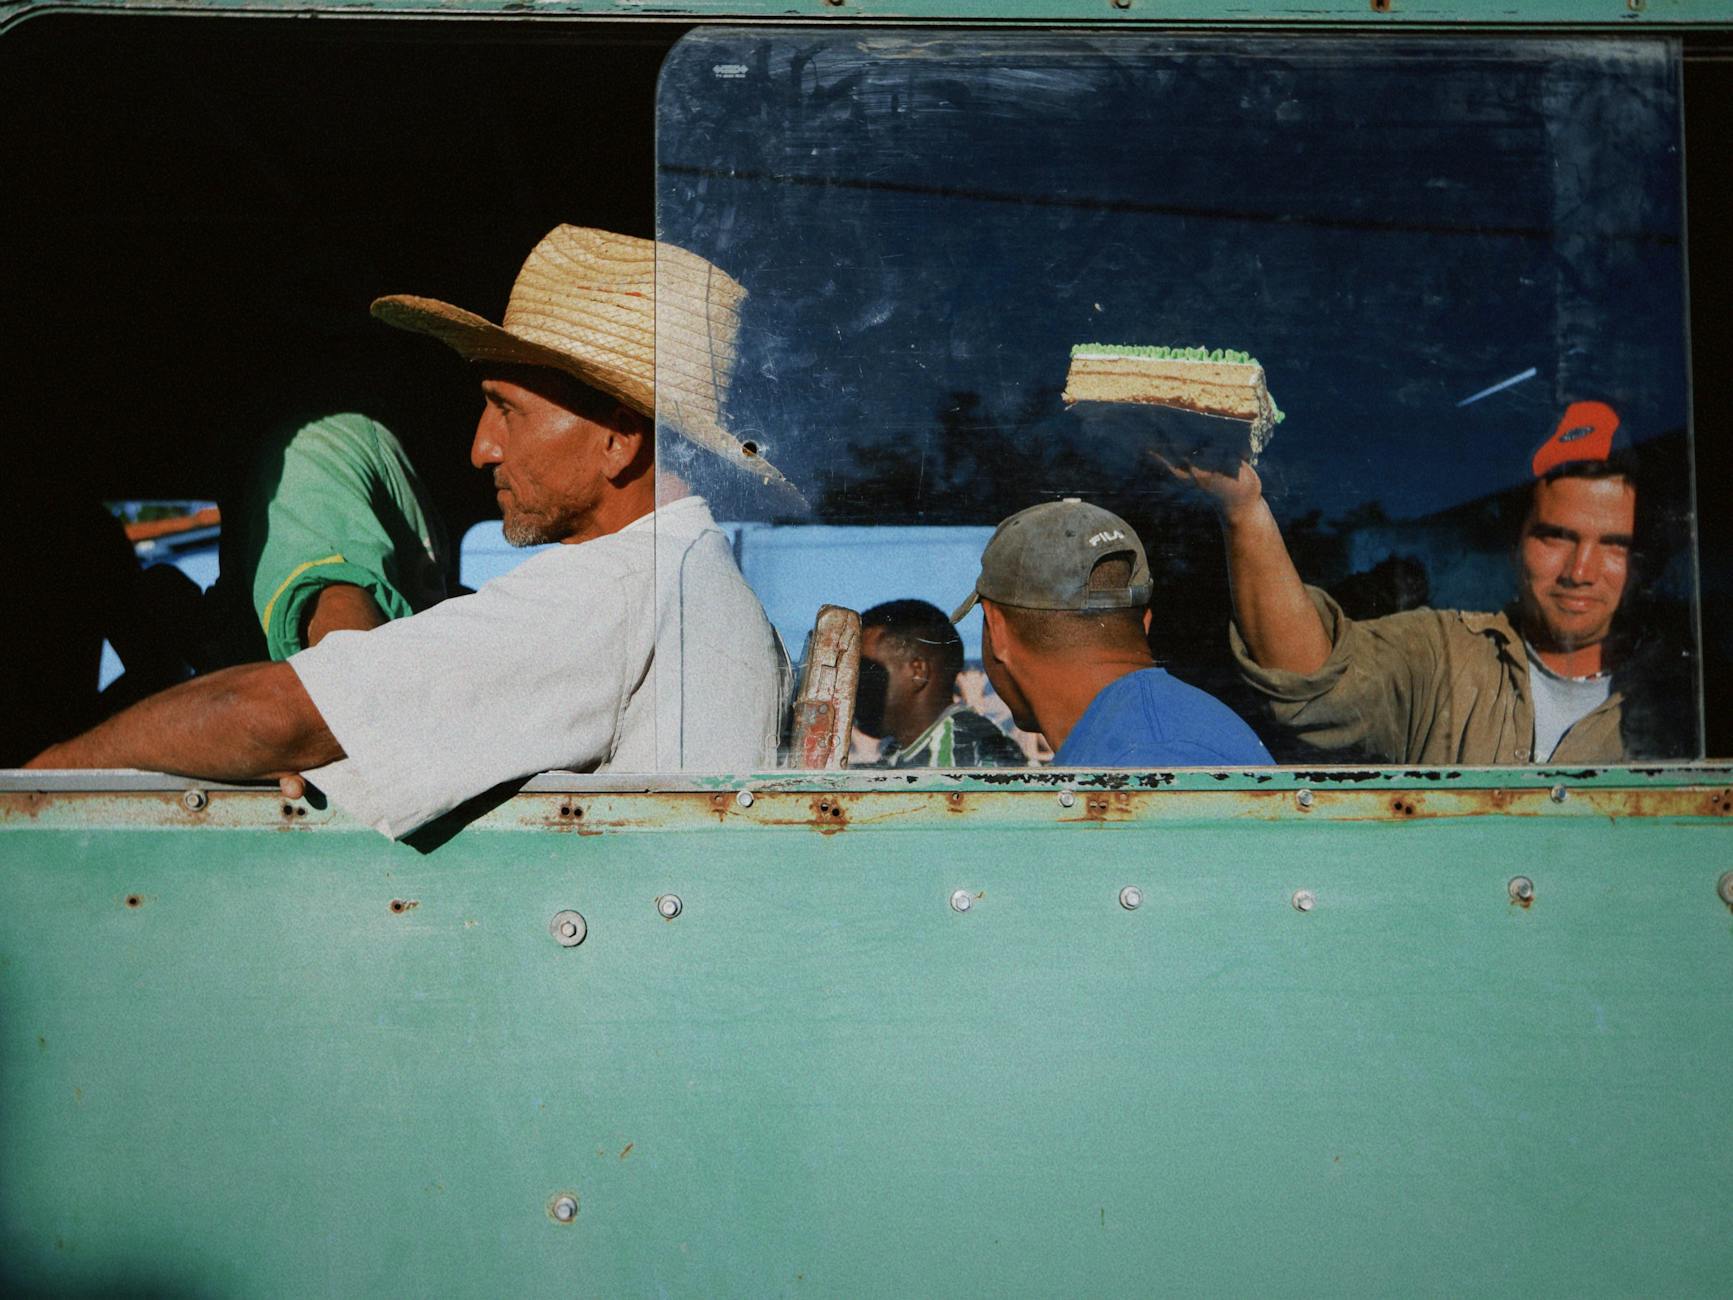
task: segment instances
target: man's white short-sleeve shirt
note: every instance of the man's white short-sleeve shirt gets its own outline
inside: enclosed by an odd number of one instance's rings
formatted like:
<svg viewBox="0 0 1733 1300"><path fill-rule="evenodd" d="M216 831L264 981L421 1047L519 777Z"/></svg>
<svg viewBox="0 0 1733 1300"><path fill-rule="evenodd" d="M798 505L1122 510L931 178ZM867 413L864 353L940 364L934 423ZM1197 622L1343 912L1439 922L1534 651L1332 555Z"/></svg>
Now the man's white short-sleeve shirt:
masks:
<svg viewBox="0 0 1733 1300"><path fill-rule="evenodd" d="M758 771L774 765L784 700L785 660L757 599L738 572L728 542L700 497L685 497L604 538L546 549L475 592L370 631L334 633L289 660L347 758L306 775L342 809L394 839L502 782L542 771Z"/></svg>

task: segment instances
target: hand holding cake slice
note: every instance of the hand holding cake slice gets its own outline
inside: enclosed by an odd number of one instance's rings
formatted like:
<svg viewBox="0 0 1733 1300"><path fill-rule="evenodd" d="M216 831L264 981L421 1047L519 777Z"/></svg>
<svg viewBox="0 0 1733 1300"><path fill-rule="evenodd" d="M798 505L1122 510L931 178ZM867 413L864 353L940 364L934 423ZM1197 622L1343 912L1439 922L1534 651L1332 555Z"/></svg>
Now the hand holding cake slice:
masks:
<svg viewBox="0 0 1733 1300"><path fill-rule="evenodd" d="M1074 346L1063 399L1068 406L1080 403L1104 403L1151 407L1203 418L1165 422L1158 435L1163 442L1229 451L1254 464L1283 416L1268 392L1262 367L1248 354L1231 350L1085 343Z"/></svg>

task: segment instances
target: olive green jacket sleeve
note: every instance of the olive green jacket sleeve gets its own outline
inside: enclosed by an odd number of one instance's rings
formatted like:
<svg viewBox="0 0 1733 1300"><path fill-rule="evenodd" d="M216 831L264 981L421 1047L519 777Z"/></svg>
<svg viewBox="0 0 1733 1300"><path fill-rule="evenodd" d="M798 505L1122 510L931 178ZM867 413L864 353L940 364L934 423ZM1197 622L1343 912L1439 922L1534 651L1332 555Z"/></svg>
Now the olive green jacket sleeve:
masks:
<svg viewBox="0 0 1733 1300"><path fill-rule="evenodd" d="M1695 758L1701 753L1689 659L1658 646L1627 646L1605 701L1571 725L1549 756L1534 756L1535 711L1527 655L1521 635L1507 613L1419 609L1363 621L1352 620L1323 590L1306 588L1330 637L1331 652L1321 669L1306 675L1268 670L1254 663L1237 628L1230 627L1230 646L1244 680L1265 698L1274 722L1333 761L1456 766L1609 763L1638 759Z"/></svg>
<svg viewBox="0 0 1733 1300"><path fill-rule="evenodd" d="M1229 626L1231 650L1244 680L1267 699L1273 720L1302 740L1343 759L1402 763L1416 761L1439 710L1441 691L1445 690L1446 630L1441 613L1424 608L1361 623L1349 618L1334 599L1317 587L1306 587L1330 639L1331 653L1323 665L1311 675L1263 668L1254 661L1237 626Z"/></svg>

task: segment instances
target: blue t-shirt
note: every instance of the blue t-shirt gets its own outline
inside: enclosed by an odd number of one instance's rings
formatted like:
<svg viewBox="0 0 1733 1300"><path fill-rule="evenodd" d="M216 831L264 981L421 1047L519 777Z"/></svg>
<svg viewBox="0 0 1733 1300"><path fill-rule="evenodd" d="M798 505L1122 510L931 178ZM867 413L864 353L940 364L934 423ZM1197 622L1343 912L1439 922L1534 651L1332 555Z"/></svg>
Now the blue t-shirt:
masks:
<svg viewBox="0 0 1733 1300"><path fill-rule="evenodd" d="M1053 760L1056 766L1156 768L1174 766L1256 766L1273 764L1272 758L1251 728L1225 705L1206 692L1175 679L1159 667L1131 673L1100 690Z"/></svg>

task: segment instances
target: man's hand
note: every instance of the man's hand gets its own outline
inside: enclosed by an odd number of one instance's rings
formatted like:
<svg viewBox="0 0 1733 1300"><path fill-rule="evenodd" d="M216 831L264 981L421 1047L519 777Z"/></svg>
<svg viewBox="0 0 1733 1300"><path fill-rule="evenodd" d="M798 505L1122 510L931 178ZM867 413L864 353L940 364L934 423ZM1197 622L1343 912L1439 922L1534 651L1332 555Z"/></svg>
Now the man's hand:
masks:
<svg viewBox="0 0 1733 1300"><path fill-rule="evenodd" d="M1195 487L1209 497L1223 517L1238 516L1262 500L1261 479L1254 467L1243 459L1239 461L1236 475L1231 476L1216 470L1208 469L1184 460L1176 463L1160 452L1152 450L1150 454L1176 479Z"/></svg>
<svg viewBox="0 0 1733 1300"><path fill-rule="evenodd" d="M1271 510L1263 497L1261 479L1254 468L1242 459L1234 476L1183 462L1177 465L1159 452L1151 453L1175 478L1204 492L1216 507L1224 533L1235 622L1255 663L1264 668L1310 675L1323 666L1331 651L1330 637L1293 564Z"/></svg>

